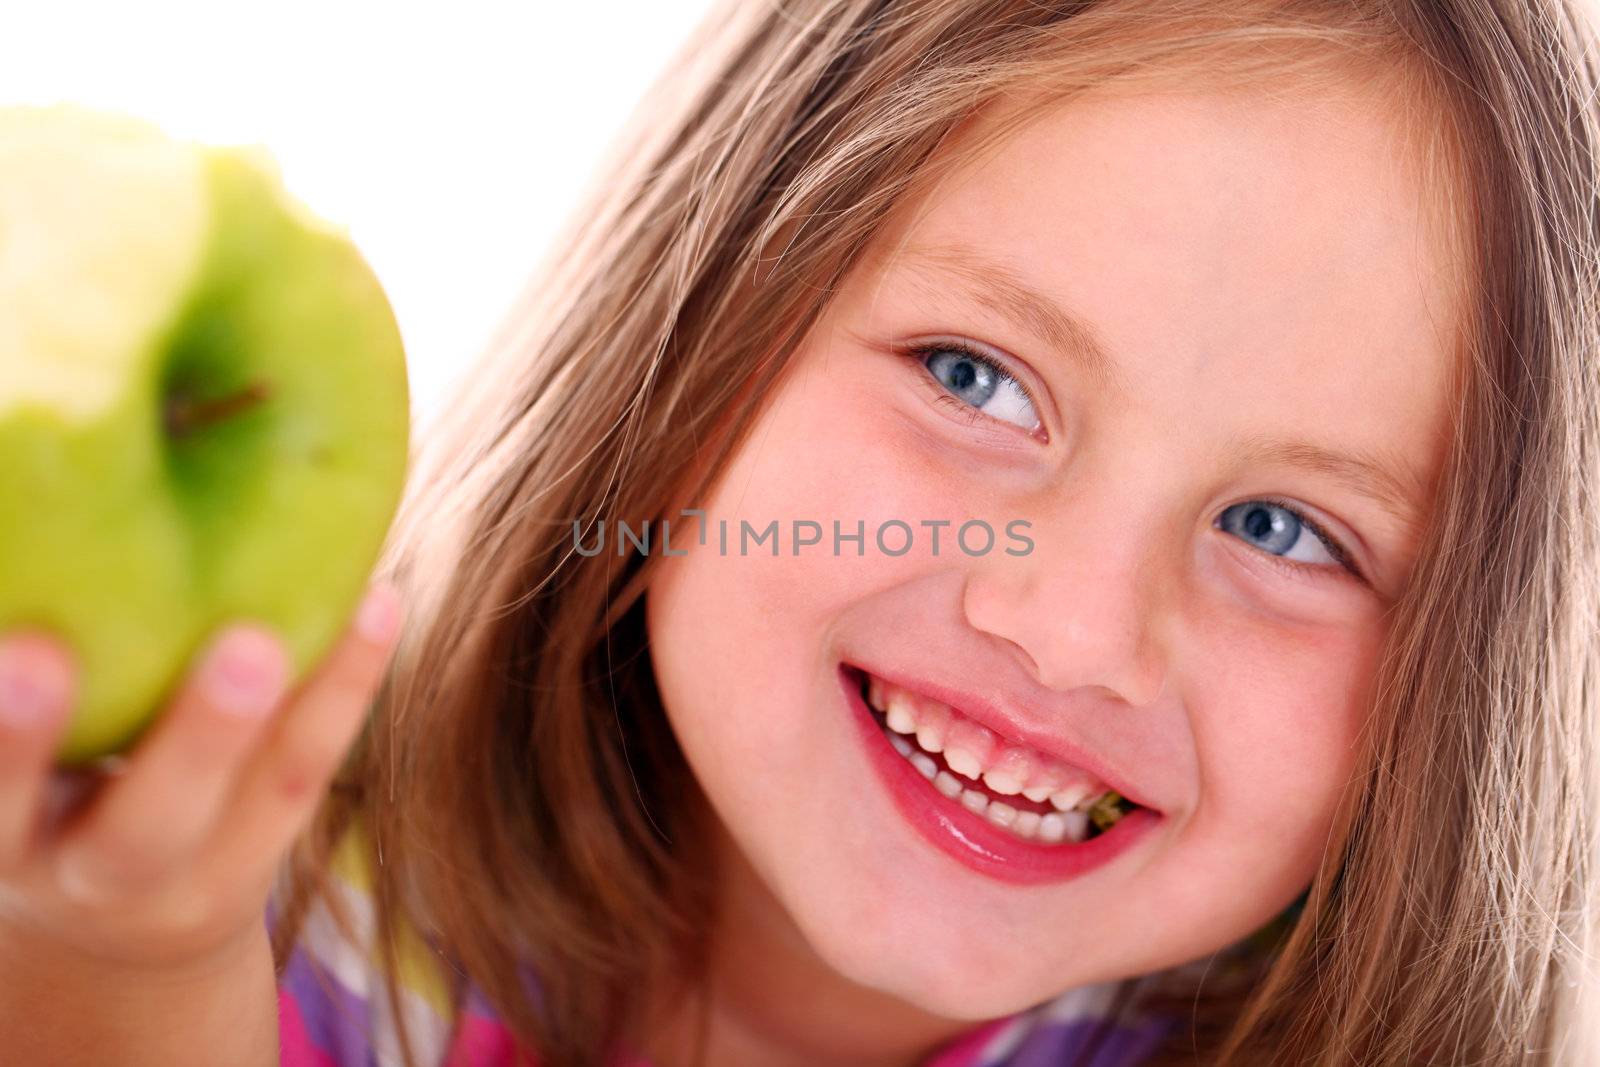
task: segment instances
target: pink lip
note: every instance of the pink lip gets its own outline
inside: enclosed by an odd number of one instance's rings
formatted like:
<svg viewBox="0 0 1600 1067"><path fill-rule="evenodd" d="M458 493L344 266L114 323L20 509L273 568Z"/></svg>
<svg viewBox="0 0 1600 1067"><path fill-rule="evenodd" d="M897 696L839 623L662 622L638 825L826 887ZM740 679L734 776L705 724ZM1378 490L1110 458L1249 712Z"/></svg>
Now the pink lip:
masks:
<svg viewBox="0 0 1600 1067"><path fill-rule="evenodd" d="M931 844L976 872L1001 882L1028 885L1066 881L1102 866L1140 841L1163 818L1145 807L1126 814L1111 829L1080 844L1049 844L1024 840L938 792L905 758L895 751L860 694L857 669L840 662L838 674L845 698L871 763L901 814Z"/></svg>

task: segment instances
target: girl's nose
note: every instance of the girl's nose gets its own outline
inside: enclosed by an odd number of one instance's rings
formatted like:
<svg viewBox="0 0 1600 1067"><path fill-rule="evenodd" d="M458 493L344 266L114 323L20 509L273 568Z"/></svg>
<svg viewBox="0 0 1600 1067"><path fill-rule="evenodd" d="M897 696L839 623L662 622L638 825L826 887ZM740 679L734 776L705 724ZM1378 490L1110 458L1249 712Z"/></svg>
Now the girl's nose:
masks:
<svg viewBox="0 0 1600 1067"><path fill-rule="evenodd" d="M1162 694L1169 665L1163 639L1164 621L1174 608L1170 564L1160 558L1153 519L1129 511L1125 494L1083 493L1070 502L1030 514L1032 551L1020 557L997 552L972 559L962 598L966 619L973 627L1002 640L1041 684L1057 691L1097 688L1132 707L1150 707Z"/></svg>

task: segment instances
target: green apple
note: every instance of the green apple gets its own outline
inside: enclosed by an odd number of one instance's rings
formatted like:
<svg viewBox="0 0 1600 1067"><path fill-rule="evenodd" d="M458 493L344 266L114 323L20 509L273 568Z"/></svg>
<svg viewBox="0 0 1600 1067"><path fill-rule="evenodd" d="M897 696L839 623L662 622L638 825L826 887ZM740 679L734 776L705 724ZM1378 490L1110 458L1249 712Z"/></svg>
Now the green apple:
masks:
<svg viewBox="0 0 1600 1067"><path fill-rule="evenodd" d="M264 622L282 638L297 679L304 677L348 624L387 535L407 471L410 404L400 332L381 285L345 232L319 219L285 190L273 159L260 146L213 146L175 139L145 120L70 104L0 108L0 631L40 626L67 642L79 662L80 695L58 756L68 766L127 748L170 700L217 629L241 618Z"/></svg>

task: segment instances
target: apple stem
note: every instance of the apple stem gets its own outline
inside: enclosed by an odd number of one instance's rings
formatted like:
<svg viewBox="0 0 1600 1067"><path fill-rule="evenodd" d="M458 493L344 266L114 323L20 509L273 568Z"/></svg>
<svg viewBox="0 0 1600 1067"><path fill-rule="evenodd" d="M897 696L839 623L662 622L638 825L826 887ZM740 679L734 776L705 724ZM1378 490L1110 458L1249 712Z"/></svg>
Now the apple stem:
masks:
<svg viewBox="0 0 1600 1067"><path fill-rule="evenodd" d="M171 436L183 436L257 405L271 394L265 383L253 382L240 391L227 396L197 402L182 392L175 392L168 397L165 410L166 429Z"/></svg>

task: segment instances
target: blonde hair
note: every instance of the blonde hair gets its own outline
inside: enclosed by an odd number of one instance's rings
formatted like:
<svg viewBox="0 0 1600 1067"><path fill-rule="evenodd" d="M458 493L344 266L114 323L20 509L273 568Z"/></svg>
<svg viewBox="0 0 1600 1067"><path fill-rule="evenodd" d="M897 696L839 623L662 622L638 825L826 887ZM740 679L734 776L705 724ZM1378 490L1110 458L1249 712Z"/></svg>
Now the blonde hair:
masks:
<svg viewBox="0 0 1600 1067"><path fill-rule="evenodd" d="M1168 85L1185 76L1269 85L1288 75L1329 87L1370 75L1404 116L1464 283L1454 437L1410 584L1396 604L1375 693L1362 778L1349 793L1301 913L1243 999L1194 991L1166 1062L1330 1064L1579 1062L1578 1032L1597 1017L1578 995L1594 985L1600 673L1600 383L1597 379L1597 71L1590 29L1570 5L1519 0L1081 0L741 0L716 6L633 116L582 205L464 384L425 432L382 566L406 591L408 627L367 729L291 863L295 889L274 945L283 961L308 903L325 892L329 850L355 819L368 829L385 958L402 921L427 931L528 1047L555 1064L600 1065L616 1039L615 1022L647 981L700 968L713 896L686 817L698 789L668 726L650 673L640 597L656 557L575 554L572 520L617 515L665 517L709 486L831 296L898 204L1041 107L1100 84ZM1000 99L1029 103L961 153L941 151L962 122ZM527 996L521 963L537 972L538 997Z"/></svg>

